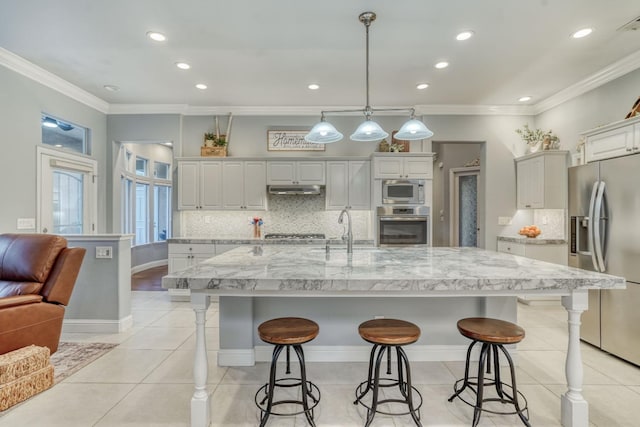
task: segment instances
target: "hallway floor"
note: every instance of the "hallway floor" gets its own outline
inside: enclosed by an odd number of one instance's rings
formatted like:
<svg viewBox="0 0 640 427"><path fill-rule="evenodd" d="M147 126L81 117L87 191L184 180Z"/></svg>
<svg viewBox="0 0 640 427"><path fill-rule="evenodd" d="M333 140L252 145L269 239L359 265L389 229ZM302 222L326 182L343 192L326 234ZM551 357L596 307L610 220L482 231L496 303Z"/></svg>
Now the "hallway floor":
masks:
<svg viewBox="0 0 640 427"><path fill-rule="evenodd" d="M172 302L167 292L133 291L132 296L134 327L127 332L109 335L85 334L64 334L63 341L110 342L120 344L110 352L50 389L0 414L1 427L106 426L189 426L193 354L195 346L194 315L188 302ZM528 335L518 347L518 388L528 397L532 426L560 426L560 394L566 390L563 370L566 341L566 311L559 306L533 306L519 305L519 321ZM638 425L637 409L640 405L640 369L583 343L585 397L590 403L591 426L604 427ZM230 368L217 367L215 363L218 345L218 304L214 302L208 312L207 331L210 366L208 388L212 394L212 426L257 426L259 414L253 402L255 392L268 377L268 363L258 363L252 367ZM308 363L308 375L321 388L322 398L316 412L317 426L363 426L365 414L361 407L352 405L355 386L362 381L367 369L366 363ZM412 369L414 384L426 399L421 412L423 426L469 426L473 410L459 402L447 403L453 384L463 373L463 362L413 362ZM480 426L522 426L516 416L499 416L487 414L482 416ZM377 414L373 426L413 426L410 416L389 417ZM292 418L274 417L267 426L306 426L304 417Z"/></svg>

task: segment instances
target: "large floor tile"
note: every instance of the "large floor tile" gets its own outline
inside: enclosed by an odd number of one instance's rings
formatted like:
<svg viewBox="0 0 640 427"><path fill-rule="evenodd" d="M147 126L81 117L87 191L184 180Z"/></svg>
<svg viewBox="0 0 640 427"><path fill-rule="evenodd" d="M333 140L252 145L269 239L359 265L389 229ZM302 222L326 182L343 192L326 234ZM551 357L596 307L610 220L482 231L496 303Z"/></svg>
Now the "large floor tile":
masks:
<svg viewBox="0 0 640 427"><path fill-rule="evenodd" d="M160 350L145 350L129 349L117 347L94 362L90 364L66 379L65 382L69 382L78 383L82 382L109 383L139 383L166 359L171 353L170 351Z"/></svg>
<svg viewBox="0 0 640 427"><path fill-rule="evenodd" d="M618 384L640 386L640 367L610 355L603 351L589 345L584 345L582 348L583 363L588 366L615 380Z"/></svg>
<svg viewBox="0 0 640 427"><path fill-rule="evenodd" d="M193 373L193 368L194 352L189 350L176 350L165 359L144 379L143 383L174 383L193 384L194 380ZM219 383L226 372L227 368L217 366L217 351L210 351L208 354L208 383L210 385Z"/></svg>
<svg viewBox="0 0 640 427"><path fill-rule="evenodd" d="M140 309L132 309L133 325L136 326L147 326L155 321L160 318L171 312L171 310L162 310Z"/></svg>
<svg viewBox="0 0 640 427"><path fill-rule="evenodd" d="M254 397L258 387L251 385L223 384L218 386L211 396L211 427L225 427L229 426L240 427L256 427L259 423L260 415L260 411L255 404ZM293 427L295 424L295 418L291 417L276 417L269 425L287 427Z"/></svg>
<svg viewBox="0 0 640 427"><path fill-rule="evenodd" d="M185 384L139 384L120 402L109 411L94 427L158 426L169 427L188 427L190 423L190 405L191 387Z"/></svg>
<svg viewBox="0 0 640 427"><path fill-rule="evenodd" d="M519 359L518 366L522 370L542 384L566 384L565 366L566 354L560 351L522 351L518 353ZM614 384L614 380L588 366L584 366L584 384Z"/></svg>
<svg viewBox="0 0 640 427"><path fill-rule="evenodd" d="M206 327L205 332L206 346L207 350L217 350L220 348L219 341L219 328L215 327ZM195 350L196 344L196 339L195 330L193 330L191 334L185 341L182 345L180 349L187 350Z"/></svg>
<svg viewBox="0 0 640 427"><path fill-rule="evenodd" d="M452 387L454 382L464 377L465 362L443 362L452 374L454 379L451 383ZM516 380L517 384L538 384L538 381L519 367L517 359L514 362L516 366ZM501 365L501 375L504 382L510 383L510 370L508 365ZM470 365L470 376L477 376L478 362L473 360Z"/></svg>
<svg viewBox="0 0 640 427"><path fill-rule="evenodd" d="M194 330L190 328L154 328L148 327L138 332L122 343L118 346L122 348L143 349L174 350L181 346L190 336L194 334Z"/></svg>
<svg viewBox="0 0 640 427"><path fill-rule="evenodd" d="M11 409L5 414L0 417L0 426L5 427L85 427L95 425L109 410L126 396L135 386L131 384L83 384L61 383L52 388L32 398L20 405Z"/></svg>

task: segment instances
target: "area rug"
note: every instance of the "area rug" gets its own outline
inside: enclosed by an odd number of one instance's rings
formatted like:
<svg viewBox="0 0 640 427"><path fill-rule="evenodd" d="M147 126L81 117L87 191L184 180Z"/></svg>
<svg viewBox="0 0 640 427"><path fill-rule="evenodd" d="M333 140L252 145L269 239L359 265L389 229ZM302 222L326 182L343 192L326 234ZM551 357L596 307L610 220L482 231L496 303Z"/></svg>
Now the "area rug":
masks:
<svg viewBox="0 0 640 427"><path fill-rule="evenodd" d="M117 344L105 343L89 343L61 342L56 352L50 358L55 370L54 379L54 384L58 383L102 356L118 345Z"/></svg>

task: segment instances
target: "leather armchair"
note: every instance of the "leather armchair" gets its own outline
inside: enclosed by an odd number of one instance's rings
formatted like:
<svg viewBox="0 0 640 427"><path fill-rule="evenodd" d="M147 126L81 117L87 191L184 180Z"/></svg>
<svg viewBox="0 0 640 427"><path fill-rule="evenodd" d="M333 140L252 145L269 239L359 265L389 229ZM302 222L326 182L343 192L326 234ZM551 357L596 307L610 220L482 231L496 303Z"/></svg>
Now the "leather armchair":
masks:
<svg viewBox="0 0 640 427"><path fill-rule="evenodd" d="M57 350L62 327L65 308L69 301L85 254L85 248L68 248L66 239L60 236L41 234L1 234L0 239L0 355L31 344L48 347L52 354Z"/></svg>

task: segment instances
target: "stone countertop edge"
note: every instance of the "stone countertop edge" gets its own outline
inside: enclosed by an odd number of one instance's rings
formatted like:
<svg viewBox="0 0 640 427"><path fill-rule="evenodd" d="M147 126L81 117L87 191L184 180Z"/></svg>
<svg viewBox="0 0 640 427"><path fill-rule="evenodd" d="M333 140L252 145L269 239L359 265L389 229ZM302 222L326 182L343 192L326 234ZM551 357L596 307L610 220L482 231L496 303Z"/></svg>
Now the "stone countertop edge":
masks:
<svg viewBox="0 0 640 427"><path fill-rule="evenodd" d="M567 240L563 239L558 239L536 238L529 238L525 236L498 236L496 240L500 241L525 244L538 245L551 245L568 244Z"/></svg>
<svg viewBox="0 0 640 427"><path fill-rule="evenodd" d="M346 245L346 241L339 239L249 239L227 238L171 238L166 241L170 244L234 244L243 245L243 244L254 245L324 245L328 243L332 245ZM354 245L373 246L375 240L371 239L354 239Z"/></svg>

